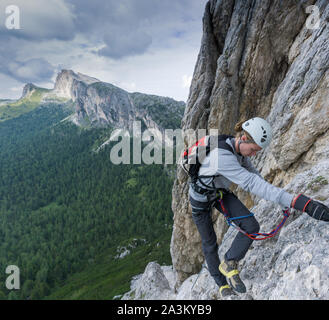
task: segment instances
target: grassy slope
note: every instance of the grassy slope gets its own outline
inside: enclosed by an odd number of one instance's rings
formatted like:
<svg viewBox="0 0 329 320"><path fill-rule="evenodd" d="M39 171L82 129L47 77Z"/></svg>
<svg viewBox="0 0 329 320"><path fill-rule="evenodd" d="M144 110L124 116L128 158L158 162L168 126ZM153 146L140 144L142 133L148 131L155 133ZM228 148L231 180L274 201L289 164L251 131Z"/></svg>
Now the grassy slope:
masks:
<svg viewBox="0 0 329 320"><path fill-rule="evenodd" d="M64 285L59 287L49 296L45 299L58 300L104 300L113 299L114 296L122 294L130 290L130 284L132 277L143 272L147 264L152 261L156 261L162 265L171 265L170 248L171 228L164 231L163 235L159 235L159 239L151 243L142 244L131 250L130 254L121 259L115 259L113 258L117 253L115 248L110 249L101 256L100 256L82 272L74 275L65 281ZM125 244L133 239L125 241Z"/></svg>
<svg viewBox="0 0 329 320"><path fill-rule="evenodd" d="M12 118L15 118L25 113L27 113L31 111L40 105L40 103L44 94L50 91L51 90L40 88L38 88L34 90L30 97L26 97L17 101L0 106L0 122L5 121Z"/></svg>

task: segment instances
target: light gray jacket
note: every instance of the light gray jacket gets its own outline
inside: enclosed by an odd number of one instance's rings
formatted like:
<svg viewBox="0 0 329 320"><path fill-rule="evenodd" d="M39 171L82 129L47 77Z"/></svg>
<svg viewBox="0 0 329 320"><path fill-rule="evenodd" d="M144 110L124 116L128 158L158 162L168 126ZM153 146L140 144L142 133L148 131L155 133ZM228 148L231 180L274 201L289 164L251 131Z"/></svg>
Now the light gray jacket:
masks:
<svg viewBox="0 0 329 320"><path fill-rule="evenodd" d="M240 186L244 190L250 192L263 199L274 202L285 208L290 207L290 205L294 196L282 189L274 186L264 180L258 171L252 164L249 158L238 154L235 149L235 138L228 138L225 142L232 147L234 154L227 150L219 148L214 149L208 154L200 168L199 175L220 175L214 179L215 188L220 188L229 189L232 182ZM189 192L191 197L198 201L204 202L208 201L206 195L202 195L194 191L190 185ZM202 182L207 185L211 186L212 178L203 178ZM198 186L205 188L198 180L197 182Z"/></svg>

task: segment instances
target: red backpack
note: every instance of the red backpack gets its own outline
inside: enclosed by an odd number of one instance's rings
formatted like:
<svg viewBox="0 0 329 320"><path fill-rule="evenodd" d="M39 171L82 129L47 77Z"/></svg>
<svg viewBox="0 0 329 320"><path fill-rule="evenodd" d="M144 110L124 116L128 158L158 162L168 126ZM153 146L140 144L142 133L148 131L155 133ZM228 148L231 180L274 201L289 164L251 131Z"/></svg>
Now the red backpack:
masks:
<svg viewBox="0 0 329 320"><path fill-rule="evenodd" d="M229 151L234 153L231 147L225 142L227 138L233 138L233 136L227 135L223 135L213 136L207 135L202 138L190 147L184 150L182 154L181 160L181 164L184 170L189 176L194 184L199 178L208 178L212 177L214 178L219 175L211 176L199 176L198 173L202 163L207 155L215 148L221 148Z"/></svg>

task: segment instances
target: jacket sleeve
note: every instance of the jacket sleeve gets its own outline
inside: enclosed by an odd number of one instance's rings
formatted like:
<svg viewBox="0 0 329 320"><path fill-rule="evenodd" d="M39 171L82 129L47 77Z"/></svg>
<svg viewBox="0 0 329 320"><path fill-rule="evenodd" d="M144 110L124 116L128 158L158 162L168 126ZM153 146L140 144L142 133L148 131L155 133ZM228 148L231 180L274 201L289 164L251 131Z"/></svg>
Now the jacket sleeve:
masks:
<svg viewBox="0 0 329 320"><path fill-rule="evenodd" d="M248 157L245 157L244 160L244 167L249 171L256 174L262 178L261 174L260 173L254 166L251 161Z"/></svg>
<svg viewBox="0 0 329 320"><path fill-rule="evenodd" d="M226 150L220 149L219 150L220 153L218 159L218 174L222 175L232 182L240 186L244 191L250 192L263 199L271 201L277 203L283 207L290 207L293 197L293 196L284 190L280 188L276 187L265 181L262 177L255 173L249 171L241 166L236 157L230 152Z"/></svg>

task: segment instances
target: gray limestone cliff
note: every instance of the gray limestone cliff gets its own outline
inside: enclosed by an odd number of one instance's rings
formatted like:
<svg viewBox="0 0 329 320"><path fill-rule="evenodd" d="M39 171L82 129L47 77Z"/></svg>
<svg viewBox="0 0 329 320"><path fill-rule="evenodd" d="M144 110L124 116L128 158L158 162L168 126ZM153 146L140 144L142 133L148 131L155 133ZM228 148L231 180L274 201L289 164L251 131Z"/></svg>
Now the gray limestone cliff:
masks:
<svg viewBox="0 0 329 320"><path fill-rule="evenodd" d="M23 90L22 95L20 99L23 99L27 97L30 97L37 88L37 86L35 86L35 85L31 83L27 83L24 87Z"/></svg>
<svg viewBox="0 0 329 320"><path fill-rule="evenodd" d="M176 101L174 99L140 93L130 93L109 83L103 82L99 80L80 73L76 73L71 70L62 70L57 77L53 93L59 97L70 99L74 102L75 108L75 112L70 119L78 125L84 126L89 125L97 127L102 127L111 126L115 128L123 128L132 131L134 121L141 121L142 125L147 128L154 128L162 132L164 129L173 128L178 128L184 112L185 103Z"/></svg>
<svg viewBox="0 0 329 320"><path fill-rule="evenodd" d="M270 147L253 159L254 164L267 181L294 194L302 193L329 205L329 55L329 5L327 0L286 0L210 0L206 5L203 20L203 35L181 129L218 129L225 134L233 134L234 125L240 120L257 116L266 118L273 126L274 136ZM247 284L248 294L231 297L231 299L329 299L329 261L328 256L329 224L311 219L308 215L295 212L288 220L284 228L276 237L265 241L255 241L240 265L241 276ZM205 267L200 237L192 220L188 197L188 180L182 169L178 167L172 193L173 197L172 208L174 215L174 224L171 243L173 269L171 277L175 279L175 286L171 287L175 299L218 299L218 289ZM280 206L247 194L235 186L234 190L255 215L260 223L262 232L268 232L282 219ZM220 259L229 247L236 232L228 229L223 218L214 209L213 218L218 240ZM185 142L188 146L194 141L188 136Z"/></svg>

